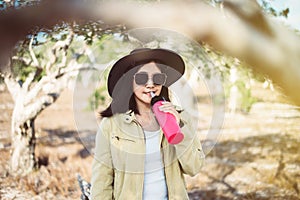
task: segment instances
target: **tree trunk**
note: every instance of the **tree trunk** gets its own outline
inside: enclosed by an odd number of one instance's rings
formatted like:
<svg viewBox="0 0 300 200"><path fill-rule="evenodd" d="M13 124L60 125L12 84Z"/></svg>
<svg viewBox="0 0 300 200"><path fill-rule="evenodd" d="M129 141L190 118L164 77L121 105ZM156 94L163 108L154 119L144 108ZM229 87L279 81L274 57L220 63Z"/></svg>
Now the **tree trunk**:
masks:
<svg viewBox="0 0 300 200"><path fill-rule="evenodd" d="M36 166L35 151L35 147L36 141L34 125L35 118L33 119L27 120L26 122L21 124L17 125L19 123L14 123L17 124L13 127L12 138L12 145L11 166L11 173L14 175L23 175L27 174L33 170Z"/></svg>

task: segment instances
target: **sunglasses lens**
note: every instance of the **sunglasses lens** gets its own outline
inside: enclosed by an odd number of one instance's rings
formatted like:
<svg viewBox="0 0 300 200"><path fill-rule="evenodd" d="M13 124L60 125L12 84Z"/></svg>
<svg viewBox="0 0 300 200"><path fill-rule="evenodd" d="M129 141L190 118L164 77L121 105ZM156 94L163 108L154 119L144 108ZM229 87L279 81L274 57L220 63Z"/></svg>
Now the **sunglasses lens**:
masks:
<svg viewBox="0 0 300 200"><path fill-rule="evenodd" d="M147 83L148 79L148 74L146 73L137 73L136 75L135 73L134 79L135 77L135 81L137 85L145 85Z"/></svg>
<svg viewBox="0 0 300 200"><path fill-rule="evenodd" d="M153 77L153 83L157 85L164 85L166 81L167 76L165 75L167 74L160 73L156 73L158 74L154 74Z"/></svg>
<svg viewBox="0 0 300 200"><path fill-rule="evenodd" d="M153 84L158 85L164 85L166 81L167 76L165 75L167 74L161 73L156 73L158 74L154 74L152 78ZM146 73L137 73L136 75L135 73L134 80L135 78L135 83L138 85L145 85L148 81L148 74Z"/></svg>

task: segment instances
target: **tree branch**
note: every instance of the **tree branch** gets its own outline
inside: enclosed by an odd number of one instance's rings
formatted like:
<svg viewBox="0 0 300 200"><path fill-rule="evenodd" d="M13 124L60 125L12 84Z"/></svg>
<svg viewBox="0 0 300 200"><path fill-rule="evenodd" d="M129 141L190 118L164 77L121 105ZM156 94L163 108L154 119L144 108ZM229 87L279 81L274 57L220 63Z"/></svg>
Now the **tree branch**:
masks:
<svg viewBox="0 0 300 200"><path fill-rule="evenodd" d="M34 102L26 106L23 111L21 115L20 117L19 115L18 123L23 123L30 119L34 118L47 107L53 103L55 102L59 95L59 93L51 93L44 95L35 100Z"/></svg>
<svg viewBox="0 0 300 200"><path fill-rule="evenodd" d="M44 85L50 82L50 77L48 76L44 76L31 88L30 92L29 90L28 92L24 98L24 104L25 106L30 103L33 99L35 99L40 92L41 92Z"/></svg>
<svg viewBox="0 0 300 200"><path fill-rule="evenodd" d="M268 21L262 12L260 7L257 1L249 0L242 0L244 1L236 0L224 0L222 4L223 4L223 8L225 8L228 12L228 8L231 11L240 18L243 22L247 23L251 26L258 31L260 31L264 34L271 36L273 34Z"/></svg>
<svg viewBox="0 0 300 200"><path fill-rule="evenodd" d="M67 57L68 49L72 42L73 41L74 33L71 27L69 27L69 33L66 39L65 40L56 42L54 46L52 48L52 54L53 58L52 60L51 67L55 67L57 68L55 72L56 76L58 76L61 74L61 70L66 67L67 59ZM56 62L58 57L58 53L59 51L63 52L61 53L62 59L61 63L57 64L54 63Z"/></svg>
<svg viewBox="0 0 300 200"><path fill-rule="evenodd" d="M32 44L34 39L34 35L33 34L30 40L29 47L29 52L31 56L33 63L31 64L35 67L39 67L39 63L36 57L34 51L33 53Z"/></svg>
<svg viewBox="0 0 300 200"><path fill-rule="evenodd" d="M11 64L7 64L9 65L5 68L7 70L5 71L0 71L0 76L3 78L8 90L9 91L14 102L16 101L17 95L20 92L21 88L20 84L14 79L12 75L11 68L8 66Z"/></svg>
<svg viewBox="0 0 300 200"><path fill-rule="evenodd" d="M30 86L33 81L35 77L36 72L31 72L26 78L26 79L22 85L23 90L28 91Z"/></svg>
<svg viewBox="0 0 300 200"><path fill-rule="evenodd" d="M32 59L22 57L14 56L13 55L12 60L17 60L22 62L23 64L28 66L28 64L29 66L32 61Z"/></svg>
<svg viewBox="0 0 300 200"><path fill-rule="evenodd" d="M38 68L33 72L32 72L27 76L25 81L22 86L23 89L27 91L28 91L35 78L42 69L40 66L35 54L33 51L32 44L34 39L34 35L33 34L30 40L29 47L29 49L28 47L29 51L32 61L32 63L31 63L33 67Z"/></svg>

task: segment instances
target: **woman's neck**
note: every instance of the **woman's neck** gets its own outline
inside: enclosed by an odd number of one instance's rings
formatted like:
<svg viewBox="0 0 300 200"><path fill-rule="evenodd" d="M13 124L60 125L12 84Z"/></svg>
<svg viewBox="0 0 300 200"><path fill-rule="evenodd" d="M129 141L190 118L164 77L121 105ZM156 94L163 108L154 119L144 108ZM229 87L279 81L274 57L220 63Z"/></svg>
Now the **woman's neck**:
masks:
<svg viewBox="0 0 300 200"><path fill-rule="evenodd" d="M137 107L139 112L141 115L146 114L152 112L151 107L151 105L149 104L141 103L137 103Z"/></svg>
<svg viewBox="0 0 300 200"><path fill-rule="evenodd" d="M153 112L151 110L148 112L140 112L140 114L137 114L136 117L137 120L144 130L149 131L155 131L159 129L159 125L155 117Z"/></svg>
<svg viewBox="0 0 300 200"><path fill-rule="evenodd" d="M144 130L149 131L155 131L159 129L159 126L153 113L150 104L149 106L143 105L145 106L139 107L138 106L139 114L136 115L136 118L143 128Z"/></svg>

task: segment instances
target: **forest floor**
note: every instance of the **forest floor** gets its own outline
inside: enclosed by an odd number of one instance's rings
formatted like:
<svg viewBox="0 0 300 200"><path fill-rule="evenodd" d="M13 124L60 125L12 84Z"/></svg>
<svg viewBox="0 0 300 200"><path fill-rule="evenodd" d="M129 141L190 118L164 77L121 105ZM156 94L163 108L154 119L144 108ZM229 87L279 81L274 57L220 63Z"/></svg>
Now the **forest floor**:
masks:
<svg viewBox="0 0 300 200"><path fill-rule="evenodd" d="M232 199L283 199L288 200L300 199L300 114L299 109L283 101L280 93L262 90L252 94L264 98L255 103L249 113L245 114L240 112L232 113L225 113L224 123L213 149L208 152L205 164L199 174L193 177L186 176L186 180L190 199L202 199L206 200L217 199L221 200ZM91 151L93 149L95 133L90 116L81 116L85 120L80 122L81 129L78 133L78 125L75 121L73 105L73 93L67 90L63 92L56 102L40 114L36 121L37 143L36 152L40 165L39 169L24 177L14 177L9 172L10 146L11 142L9 136L11 115L13 107L13 102L7 91L3 89L0 94L0 199L33 199L37 200L52 199L68 200L73 199L79 199L81 192L77 180L77 174L81 175L83 179L89 181L91 177L91 164L92 160ZM204 138L202 142L204 147L209 146L211 141ZM204 114L204 121L208 122Z"/></svg>

